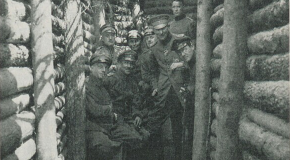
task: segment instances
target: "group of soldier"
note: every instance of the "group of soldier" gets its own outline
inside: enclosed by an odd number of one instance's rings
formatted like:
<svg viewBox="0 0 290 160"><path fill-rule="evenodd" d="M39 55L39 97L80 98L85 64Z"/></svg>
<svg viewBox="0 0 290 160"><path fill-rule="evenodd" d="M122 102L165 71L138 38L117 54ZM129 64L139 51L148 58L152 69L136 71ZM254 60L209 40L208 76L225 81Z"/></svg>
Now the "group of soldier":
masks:
<svg viewBox="0 0 290 160"><path fill-rule="evenodd" d="M115 53L114 48L116 32L115 27L107 23L100 28L101 40L101 45L90 58L90 74L86 80L86 130L87 160L94 160L98 159L107 160L144 160L148 159L155 160L176 160L187 159L192 156L190 154L193 128L194 106L194 92L195 38L194 25L193 20L185 16L182 10L184 5L182 1L178 0L173 0L172 5L172 9L175 17L171 21L169 15L158 15L150 18L148 22L149 26L145 30L143 35L137 30L131 30L128 34L127 40L130 50L126 50L119 54Z"/></svg>

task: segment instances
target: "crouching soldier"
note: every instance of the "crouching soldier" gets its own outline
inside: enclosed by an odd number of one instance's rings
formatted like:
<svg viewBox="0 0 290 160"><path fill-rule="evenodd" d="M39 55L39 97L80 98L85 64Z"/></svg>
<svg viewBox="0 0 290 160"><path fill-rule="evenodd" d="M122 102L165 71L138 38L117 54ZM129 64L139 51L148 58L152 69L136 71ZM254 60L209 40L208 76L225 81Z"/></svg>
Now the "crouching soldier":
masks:
<svg viewBox="0 0 290 160"><path fill-rule="evenodd" d="M144 142L148 140L149 134L142 126L143 116L142 110L140 109L142 100L140 94L138 85L138 81L133 76L135 64L137 57L137 53L131 50L128 51L125 51L120 54L118 58L118 66L117 64L118 69L115 74L109 77L106 81L106 85L109 91L109 93L112 99L113 107L113 111L117 114L118 118L123 120L122 124L124 129L130 128L130 130L127 130L127 133L124 133L120 127L112 132L116 135L123 136L128 136L129 139L131 136L135 136ZM130 144L128 147L135 152L128 152L128 158L135 159L142 159L137 153L144 143L134 144L134 145Z"/></svg>
<svg viewBox="0 0 290 160"><path fill-rule="evenodd" d="M86 116L87 120L86 125L87 158L89 160L94 160L98 159L107 160L121 160L123 156L122 154L123 144L139 144L142 139L138 133L132 133L131 128L126 126L122 125L122 121L121 117L118 117L118 114L113 112L112 102L108 93L103 84L103 80L111 63L111 59L109 54L103 50L97 50L95 54L93 54L90 60L90 68L91 72L90 75L86 81L86 97L85 101L86 105Z"/></svg>

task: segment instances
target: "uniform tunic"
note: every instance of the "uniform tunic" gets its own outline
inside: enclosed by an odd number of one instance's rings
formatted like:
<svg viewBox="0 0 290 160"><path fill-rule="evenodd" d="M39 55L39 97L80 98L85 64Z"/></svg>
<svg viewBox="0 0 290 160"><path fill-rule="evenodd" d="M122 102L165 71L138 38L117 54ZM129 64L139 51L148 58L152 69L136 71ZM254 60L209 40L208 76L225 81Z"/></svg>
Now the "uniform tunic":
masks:
<svg viewBox="0 0 290 160"><path fill-rule="evenodd" d="M142 139L137 131L132 131L131 127L123 123L121 118L114 123L114 113L111 99L107 90L104 86L102 80L98 79L91 75L86 81L86 97L85 101L86 105L86 119L87 117L86 126L86 137L88 153L88 160L99 159L111 159L116 155L120 154L120 149L123 144L133 147L140 145Z"/></svg>
<svg viewBox="0 0 290 160"><path fill-rule="evenodd" d="M170 25L170 29L169 29L172 34L176 36L180 36L185 35L183 36L188 36L192 39L195 39L196 35L195 34L195 28L193 19L192 19L188 17L184 14L177 16L169 23Z"/></svg>

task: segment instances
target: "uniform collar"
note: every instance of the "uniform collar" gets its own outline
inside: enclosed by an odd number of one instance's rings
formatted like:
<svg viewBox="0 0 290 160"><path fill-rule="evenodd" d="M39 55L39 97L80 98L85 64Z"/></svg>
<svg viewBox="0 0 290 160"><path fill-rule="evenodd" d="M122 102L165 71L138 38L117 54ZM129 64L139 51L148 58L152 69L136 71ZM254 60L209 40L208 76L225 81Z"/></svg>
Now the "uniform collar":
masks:
<svg viewBox="0 0 290 160"><path fill-rule="evenodd" d="M165 46L170 42L171 42L172 37L171 33L169 33L166 39L159 42L161 43L161 44Z"/></svg>
<svg viewBox="0 0 290 160"><path fill-rule="evenodd" d="M185 14L181 14L181 15L175 17L175 21L178 21L183 19L187 16Z"/></svg>
<svg viewBox="0 0 290 160"><path fill-rule="evenodd" d="M89 77L89 82L92 83L97 86L102 86L103 84L103 80L99 78L96 78L95 76L91 74Z"/></svg>

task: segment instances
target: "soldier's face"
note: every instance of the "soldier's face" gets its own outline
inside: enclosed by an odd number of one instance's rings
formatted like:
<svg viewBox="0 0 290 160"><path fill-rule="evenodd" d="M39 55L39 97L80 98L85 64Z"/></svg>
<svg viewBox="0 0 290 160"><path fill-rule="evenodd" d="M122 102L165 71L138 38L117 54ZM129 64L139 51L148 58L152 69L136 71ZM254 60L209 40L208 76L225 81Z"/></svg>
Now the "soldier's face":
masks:
<svg viewBox="0 0 290 160"><path fill-rule="evenodd" d="M178 16L182 14L183 6L182 2L177 1L173 1L172 6L173 15Z"/></svg>
<svg viewBox="0 0 290 160"><path fill-rule="evenodd" d="M167 37L169 33L169 28L167 24L165 27L161 28L158 29L154 28L154 32L159 40L165 40Z"/></svg>
<svg viewBox="0 0 290 160"><path fill-rule="evenodd" d="M128 44L130 48L134 51L136 51L140 48L141 44L141 39L139 38L129 38L128 40Z"/></svg>
<svg viewBox="0 0 290 160"><path fill-rule="evenodd" d="M135 65L135 63L131 61L124 60L120 62L120 69L124 74L128 75L132 73L133 71L133 69Z"/></svg>
<svg viewBox="0 0 290 160"><path fill-rule="evenodd" d="M102 38L101 39L105 45L109 46L113 46L115 43L115 33L111 32L103 32L102 34Z"/></svg>
<svg viewBox="0 0 290 160"><path fill-rule="evenodd" d="M96 78L100 78L100 79L104 78L104 77L106 74L109 67L106 63L97 63L93 64L90 68L91 68L91 74L93 74Z"/></svg>
<svg viewBox="0 0 290 160"><path fill-rule="evenodd" d="M154 33L153 35L149 35L145 36L145 41L147 45L149 48L156 44L157 42L157 37Z"/></svg>
<svg viewBox="0 0 290 160"><path fill-rule="evenodd" d="M187 62L191 60L194 54L194 47L192 46L185 46L182 50L181 48L181 53L185 60L186 62L187 60Z"/></svg>

